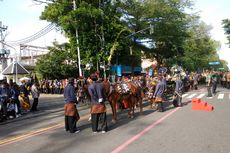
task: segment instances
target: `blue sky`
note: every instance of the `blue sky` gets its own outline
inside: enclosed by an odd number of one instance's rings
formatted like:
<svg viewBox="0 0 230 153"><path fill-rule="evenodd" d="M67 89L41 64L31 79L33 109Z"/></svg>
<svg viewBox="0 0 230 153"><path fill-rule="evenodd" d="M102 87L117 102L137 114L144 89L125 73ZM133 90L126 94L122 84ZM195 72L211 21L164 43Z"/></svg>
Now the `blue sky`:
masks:
<svg viewBox="0 0 230 153"><path fill-rule="evenodd" d="M25 38L32 35L40 30L45 27L48 23L44 21L39 20L40 13L44 9L44 5L37 5L31 0L0 0L0 20L3 24L8 26L8 31L9 33L6 40L13 41ZM195 0L194 12L199 12L202 20L213 27L211 32L212 38L216 40L221 42L222 47L218 52L220 58L226 60L229 64L230 68L230 48L228 48L226 36L225 35L221 24L222 20L227 18L230 19L230 10L229 8L230 4L230 0ZM64 37L59 32L58 34L55 30L41 38L29 44L32 44L30 45L46 46L50 45L55 39L61 42L65 41Z"/></svg>
<svg viewBox="0 0 230 153"><path fill-rule="evenodd" d="M41 7L30 4L30 0L3 0L0 4L1 9L0 10L1 17L0 18L5 20L6 24L19 24L24 20L32 20L36 21L38 19L35 17L38 17L40 13L39 10ZM24 18L25 17L27 18Z"/></svg>
<svg viewBox="0 0 230 153"><path fill-rule="evenodd" d="M39 16L43 7L44 6L36 5L30 0L3 0L1 1L0 2L0 21L2 21L4 25L8 25L8 29L10 33L9 32L9 37L14 36L18 37L19 39L24 38L24 35L26 34L19 36L11 32L17 31L19 31L17 30L26 32L26 30L34 29L33 31L34 32L39 31L39 29L35 29L36 27L36 26L32 28L31 25L35 25L37 24L40 26L44 25L44 27L47 23L44 21L39 21ZM29 29L26 28L29 27Z"/></svg>

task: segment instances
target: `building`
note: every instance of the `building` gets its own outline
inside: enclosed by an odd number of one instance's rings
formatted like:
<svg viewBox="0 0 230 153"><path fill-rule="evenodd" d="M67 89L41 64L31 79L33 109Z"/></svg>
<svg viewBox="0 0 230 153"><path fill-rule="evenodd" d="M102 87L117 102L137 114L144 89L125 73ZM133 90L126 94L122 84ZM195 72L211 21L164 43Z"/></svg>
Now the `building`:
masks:
<svg viewBox="0 0 230 153"><path fill-rule="evenodd" d="M27 70L30 72L32 72L34 70L36 63L38 59L39 58L43 55L47 54L50 51L45 47L34 46L28 45L20 45L20 47L19 56L18 54L14 55L10 55L8 58L4 58L8 60L6 61L1 60L0 72L4 71L2 70L3 64L7 65L3 67L5 67L11 63L16 60L17 61ZM0 75L0 79L2 79L5 77L2 75Z"/></svg>

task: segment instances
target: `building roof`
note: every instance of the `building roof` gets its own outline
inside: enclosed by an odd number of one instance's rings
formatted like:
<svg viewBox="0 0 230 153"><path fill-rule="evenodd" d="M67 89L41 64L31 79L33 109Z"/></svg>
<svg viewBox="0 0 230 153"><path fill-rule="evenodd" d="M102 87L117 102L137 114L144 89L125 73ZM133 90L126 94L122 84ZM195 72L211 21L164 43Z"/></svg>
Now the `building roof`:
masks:
<svg viewBox="0 0 230 153"><path fill-rule="evenodd" d="M18 62L15 61L13 62L2 71L2 74L5 75L21 74L29 74L29 72Z"/></svg>

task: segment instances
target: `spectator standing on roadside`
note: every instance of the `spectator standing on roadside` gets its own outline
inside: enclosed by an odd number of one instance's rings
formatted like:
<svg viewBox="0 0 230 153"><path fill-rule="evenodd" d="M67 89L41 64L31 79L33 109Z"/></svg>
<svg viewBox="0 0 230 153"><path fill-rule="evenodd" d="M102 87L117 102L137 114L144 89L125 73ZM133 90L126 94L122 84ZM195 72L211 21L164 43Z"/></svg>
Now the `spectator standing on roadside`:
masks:
<svg viewBox="0 0 230 153"><path fill-rule="evenodd" d="M31 90L31 92L33 100L33 105L32 103L31 111L38 111L37 107L39 100L40 93L39 89L39 85L38 82L36 82L32 85Z"/></svg>
<svg viewBox="0 0 230 153"><path fill-rule="evenodd" d="M6 120L7 118L7 103L9 100L10 92L9 87L6 81L4 80L3 80L0 85L0 101L2 109L1 112L2 110L3 117L2 115L3 120Z"/></svg>
<svg viewBox="0 0 230 153"><path fill-rule="evenodd" d="M211 71L208 71L207 74L206 78L207 88L208 93L207 97L212 97L211 89L212 85L212 75Z"/></svg>
<svg viewBox="0 0 230 153"><path fill-rule="evenodd" d="M76 125L78 120L80 119L80 117L78 113L78 111L76 107L77 100L76 97L74 83L74 78L70 78L69 77L68 82L67 86L64 89L64 99L65 103L64 107L65 119L65 130L70 132L71 133L78 133L80 131L77 127Z"/></svg>
<svg viewBox="0 0 230 153"><path fill-rule="evenodd" d="M196 73L194 75L194 80L193 85L195 90L198 90L198 87L199 75L200 74Z"/></svg>
<svg viewBox="0 0 230 153"><path fill-rule="evenodd" d="M29 95L28 97L29 94L25 84L25 80L22 80L21 82L22 84L20 86L20 96L22 100L22 109L26 111L26 112L29 111L30 107Z"/></svg>
<svg viewBox="0 0 230 153"><path fill-rule="evenodd" d="M226 74L226 82L227 80L226 85L227 89L230 89L230 72L229 70Z"/></svg>
<svg viewBox="0 0 230 153"><path fill-rule="evenodd" d="M212 93L215 94L216 94L216 91L218 82L219 78L218 80L218 76L217 72L213 72L212 79Z"/></svg>
<svg viewBox="0 0 230 153"><path fill-rule="evenodd" d="M227 81L226 76L226 72L223 72L221 76L221 84L223 88L226 88L226 79Z"/></svg>
<svg viewBox="0 0 230 153"><path fill-rule="evenodd" d="M21 115L21 105L19 99L19 93L20 95L19 87L14 81L10 90L11 99L17 106L16 117L22 116Z"/></svg>

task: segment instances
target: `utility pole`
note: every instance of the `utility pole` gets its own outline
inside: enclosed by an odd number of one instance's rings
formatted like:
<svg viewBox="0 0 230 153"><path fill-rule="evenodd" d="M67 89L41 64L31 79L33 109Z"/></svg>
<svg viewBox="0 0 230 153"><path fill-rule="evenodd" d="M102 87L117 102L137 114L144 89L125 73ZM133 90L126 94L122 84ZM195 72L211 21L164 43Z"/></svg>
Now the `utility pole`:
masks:
<svg viewBox="0 0 230 153"><path fill-rule="evenodd" d="M102 51L106 52L105 51L105 45L104 30L104 8L102 8L103 12L101 12L102 21L101 36L100 38L99 36L101 43L101 47ZM104 65L103 70L104 71L103 74L105 80L106 78L106 67L105 60L103 60L103 67ZM101 0L99 0L99 9L101 9L101 2L103 7L104 7L104 0L102 0L102 3Z"/></svg>
<svg viewBox="0 0 230 153"><path fill-rule="evenodd" d="M2 70L4 70L7 66L7 56L9 55L9 51L5 49L4 40L5 42L5 37L4 33L7 29L8 27L2 24L1 20L0 22L0 40L1 44L0 57L2 65Z"/></svg>
<svg viewBox="0 0 230 153"><path fill-rule="evenodd" d="M80 76L82 76L81 63L80 53L79 42L78 28L76 26L76 34L77 48L78 61L79 75ZM75 11L76 9L76 2L77 1L73 0L73 5Z"/></svg>

